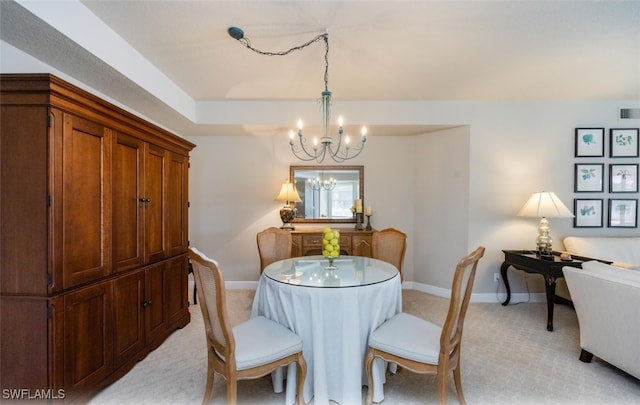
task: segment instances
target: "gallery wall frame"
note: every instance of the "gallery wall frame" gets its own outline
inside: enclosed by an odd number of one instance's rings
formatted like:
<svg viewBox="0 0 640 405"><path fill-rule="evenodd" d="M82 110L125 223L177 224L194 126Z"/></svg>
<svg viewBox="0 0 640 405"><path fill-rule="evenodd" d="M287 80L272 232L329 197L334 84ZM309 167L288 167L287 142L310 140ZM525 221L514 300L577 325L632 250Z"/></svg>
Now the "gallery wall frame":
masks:
<svg viewBox="0 0 640 405"><path fill-rule="evenodd" d="M611 158L632 157L639 157L640 153L640 146L638 141L639 135L639 128L611 128L610 131L609 153Z"/></svg>
<svg viewBox="0 0 640 405"><path fill-rule="evenodd" d="M639 164L629 163L627 164L609 164L609 193L638 193L638 168Z"/></svg>
<svg viewBox="0 0 640 405"><path fill-rule="evenodd" d="M605 133L605 128L575 128L575 157L604 157Z"/></svg>
<svg viewBox="0 0 640 405"><path fill-rule="evenodd" d="M574 199L574 227L579 228L603 228L603 199Z"/></svg>
<svg viewBox="0 0 640 405"><path fill-rule="evenodd" d="M620 199L613 198L609 199L608 218L608 227L613 228L637 228L637 205L638 199Z"/></svg>
<svg viewBox="0 0 640 405"><path fill-rule="evenodd" d="M576 193L587 192L604 192L604 186L603 182L604 174L604 163L580 163L575 164L574 177L574 190Z"/></svg>

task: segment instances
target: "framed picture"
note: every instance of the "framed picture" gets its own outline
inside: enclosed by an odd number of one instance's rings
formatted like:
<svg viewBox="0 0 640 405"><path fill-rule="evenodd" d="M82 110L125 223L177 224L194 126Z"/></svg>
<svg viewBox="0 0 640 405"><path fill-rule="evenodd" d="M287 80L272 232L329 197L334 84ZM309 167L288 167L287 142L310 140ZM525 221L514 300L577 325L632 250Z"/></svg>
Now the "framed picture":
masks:
<svg viewBox="0 0 640 405"><path fill-rule="evenodd" d="M610 129L610 157L614 158L617 157L638 157L640 152L638 140L639 134L639 128L629 128L627 129Z"/></svg>
<svg viewBox="0 0 640 405"><path fill-rule="evenodd" d="M614 227L637 228L637 199L609 199L609 227Z"/></svg>
<svg viewBox="0 0 640 405"><path fill-rule="evenodd" d="M603 227L603 199L574 199L574 227L581 227L588 228Z"/></svg>
<svg viewBox="0 0 640 405"><path fill-rule="evenodd" d="M609 164L609 191L612 193L638 193L638 164Z"/></svg>
<svg viewBox="0 0 640 405"><path fill-rule="evenodd" d="M604 157L604 147L605 139L604 135L605 131L604 128L575 128L575 157Z"/></svg>
<svg viewBox="0 0 640 405"><path fill-rule="evenodd" d="M575 192L603 192L604 190L603 180L604 164L575 164Z"/></svg>

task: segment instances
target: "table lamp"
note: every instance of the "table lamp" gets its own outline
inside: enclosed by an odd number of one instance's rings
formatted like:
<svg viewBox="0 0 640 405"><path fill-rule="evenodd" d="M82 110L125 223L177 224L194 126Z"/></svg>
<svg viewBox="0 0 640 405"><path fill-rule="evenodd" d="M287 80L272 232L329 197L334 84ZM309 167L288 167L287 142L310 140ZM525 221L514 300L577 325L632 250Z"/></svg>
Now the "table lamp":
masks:
<svg viewBox="0 0 640 405"><path fill-rule="evenodd" d="M294 230L295 228L291 222L294 219L296 211L294 203L302 201L293 184L288 181L283 182L279 193L275 199L278 201L284 201L285 203L284 207L280 211L280 216L283 223L280 229L289 230Z"/></svg>
<svg viewBox="0 0 640 405"><path fill-rule="evenodd" d="M552 258L552 239L550 235L549 223L547 218L570 218L574 217L573 213L569 210L553 192L547 192L543 191L538 193L534 193L518 213L517 216L541 218L538 227L538 235L536 241L536 250L539 255L544 258Z"/></svg>

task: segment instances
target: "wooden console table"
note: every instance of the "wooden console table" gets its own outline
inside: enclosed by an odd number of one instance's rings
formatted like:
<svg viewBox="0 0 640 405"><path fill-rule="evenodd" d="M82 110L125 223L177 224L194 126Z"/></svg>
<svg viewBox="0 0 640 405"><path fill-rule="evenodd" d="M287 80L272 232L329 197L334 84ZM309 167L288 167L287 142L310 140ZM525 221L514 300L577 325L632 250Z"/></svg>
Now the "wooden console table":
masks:
<svg viewBox="0 0 640 405"><path fill-rule="evenodd" d="M295 230L291 231L292 237L292 256L295 257L322 254L322 232L325 226L313 226L305 227L297 225ZM331 228L340 231L340 248L343 254L358 256L371 257L371 243L373 230L369 231L360 231L356 230L352 227L339 227L331 226Z"/></svg>

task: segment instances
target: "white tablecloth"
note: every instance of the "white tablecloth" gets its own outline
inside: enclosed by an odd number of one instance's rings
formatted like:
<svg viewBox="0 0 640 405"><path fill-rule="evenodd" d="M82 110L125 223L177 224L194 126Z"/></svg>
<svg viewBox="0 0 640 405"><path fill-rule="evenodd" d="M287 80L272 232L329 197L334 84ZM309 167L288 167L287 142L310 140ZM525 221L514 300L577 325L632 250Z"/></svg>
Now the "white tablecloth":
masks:
<svg viewBox="0 0 640 405"><path fill-rule="evenodd" d="M362 404L362 386L366 384L366 374L364 370L364 359L368 345L368 336L386 320L402 310L402 292L399 274L386 281L364 286L329 288L303 286L276 281L262 274L252 306L252 317L262 315L287 327L299 335L303 341L303 352L308 368L304 388L304 401L309 402L313 397L315 405L329 404L329 399L345 405ZM384 364L378 360L374 369L374 401L383 400ZM286 405L293 404L295 396L295 384L287 384Z"/></svg>

